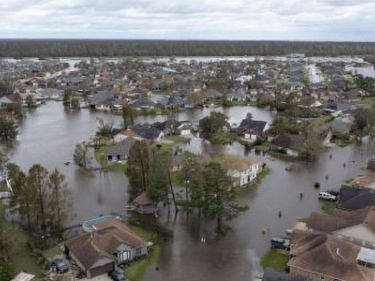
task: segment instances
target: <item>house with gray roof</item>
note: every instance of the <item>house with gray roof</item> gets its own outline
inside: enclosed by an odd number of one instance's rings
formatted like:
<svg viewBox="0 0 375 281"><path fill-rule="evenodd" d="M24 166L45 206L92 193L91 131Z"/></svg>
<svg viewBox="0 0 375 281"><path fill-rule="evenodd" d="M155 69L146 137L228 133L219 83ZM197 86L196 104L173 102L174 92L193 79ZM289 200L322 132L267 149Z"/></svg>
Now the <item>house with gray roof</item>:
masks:
<svg viewBox="0 0 375 281"><path fill-rule="evenodd" d="M104 154L106 158L109 162L126 161L128 158L130 150L133 145L136 141L133 137L129 137L127 138L121 142L116 144L117 145L110 146L105 149Z"/></svg>

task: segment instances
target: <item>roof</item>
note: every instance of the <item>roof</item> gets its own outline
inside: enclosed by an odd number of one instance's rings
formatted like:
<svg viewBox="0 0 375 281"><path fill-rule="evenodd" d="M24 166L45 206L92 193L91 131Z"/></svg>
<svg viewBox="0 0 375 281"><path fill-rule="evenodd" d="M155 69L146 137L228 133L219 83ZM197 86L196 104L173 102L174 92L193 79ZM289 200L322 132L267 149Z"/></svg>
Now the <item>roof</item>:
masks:
<svg viewBox="0 0 375 281"><path fill-rule="evenodd" d="M114 99L116 95L115 93L107 90L103 90L105 91L99 91L93 95L91 103L94 104L101 104L106 103L110 104Z"/></svg>
<svg viewBox="0 0 375 281"><path fill-rule="evenodd" d="M216 90L212 89L209 89L203 92L203 96L206 98L213 98L215 99L220 98L224 95L223 94Z"/></svg>
<svg viewBox="0 0 375 281"><path fill-rule="evenodd" d="M289 273L276 271L271 269L266 269L263 276L262 281L308 281L308 279L306 277L291 275Z"/></svg>
<svg viewBox="0 0 375 281"><path fill-rule="evenodd" d="M133 137L129 137L127 138L121 142L113 146L110 146L106 148L104 153L106 156L109 155L128 155L131 148L136 141Z"/></svg>
<svg viewBox="0 0 375 281"><path fill-rule="evenodd" d="M134 233L130 228L120 221L116 219L111 219L95 225L96 231L80 235L65 242L65 244L86 270L91 269L94 264L102 257L107 257L111 259L115 259L113 255L118 247L122 244L125 244L135 248L147 245L147 242Z"/></svg>
<svg viewBox="0 0 375 281"><path fill-rule="evenodd" d="M367 206L371 206L375 205L375 192L373 189L365 188L355 187L344 185L343 185L340 190L340 199L338 207L342 209L351 210L355 210L363 208Z"/></svg>
<svg viewBox="0 0 375 281"><path fill-rule="evenodd" d="M148 196L146 192L143 192L133 200L133 204L134 203L141 205L146 205L153 204L153 203Z"/></svg>
<svg viewBox="0 0 375 281"><path fill-rule="evenodd" d="M318 234L295 230L292 234L291 239L291 253L292 257L288 263L288 266L302 269L308 271L317 273L341 280L350 281L372 281L374 277L374 270L359 265L356 260L361 248L354 244L346 242L327 234Z"/></svg>
<svg viewBox="0 0 375 281"><path fill-rule="evenodd" d="M339 230L345 228L362 224L372 232L375 234L375 207L370 206L354 211L348 211L336 209L332 215L328 215L316 212L312 212L308 220L307 226L312 229L328 233Z"/></svg>
<svg viewBox="0 0 375 281"><path fill-rule="evenodd" d="M242 128L249 129L256 132L256 133L260 134L264 131L267 124L267 122L263 121L254 120L250 119L243 119L239 127Z"/></svg>
<svg viewBox="0 0 375 281"><path fill-rule="evenodd" d="M135 133L144 138L150 140L157 138L160 134L162 132L158 129L148 124L139 124L134 126L133 125L132 129Z"/></svg>
<svg viewBox="0 0 375 281"><path fill-rule="evenodd" d="M280 134L280 135L271 141L271 144L278 147L285 148L292 148L298 149L302 147L305 141L305 137L301 135L285 134Z"/></svg>
<svg viewBox="0 0 375 281"><path fill-rule="evenodd" d="M247 170L250 166L259 163L249 158L241 157L236 157L231 155L228 155L221 157L219 161L224 168L228 170Z"/></svg>

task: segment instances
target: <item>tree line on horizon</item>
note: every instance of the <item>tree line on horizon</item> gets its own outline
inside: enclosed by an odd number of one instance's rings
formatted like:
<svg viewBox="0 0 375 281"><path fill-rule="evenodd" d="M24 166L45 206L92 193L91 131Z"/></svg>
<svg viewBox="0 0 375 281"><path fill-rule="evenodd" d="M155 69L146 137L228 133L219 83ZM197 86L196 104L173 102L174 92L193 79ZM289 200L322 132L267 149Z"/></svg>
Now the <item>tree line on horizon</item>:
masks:
<svg viewBox="0 0 375 281"><path fill-rule="evenodd" d="M375 42L331 42L285 41L227 41L171 40L111 40L49 39L0 39L0 57L13 57L17 58L26 57L100 57L138 56L268 56L287 55L293 53L303 53L308 56L329 56L352 55L375 55Z"/></svg>

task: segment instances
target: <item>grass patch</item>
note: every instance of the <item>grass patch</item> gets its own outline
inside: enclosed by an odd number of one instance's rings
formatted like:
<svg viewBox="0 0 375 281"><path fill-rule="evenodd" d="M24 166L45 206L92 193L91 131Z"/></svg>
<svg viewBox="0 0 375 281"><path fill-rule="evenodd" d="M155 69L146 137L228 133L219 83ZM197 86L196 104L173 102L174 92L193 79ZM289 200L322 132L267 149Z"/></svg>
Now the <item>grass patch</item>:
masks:
<svg viewBox="0 0 375 281"><path fill-rule="evenodd" d="M13 248L9 256L10 262L13 264L15 273L16 275L22 271L28 272L36 275L37 276L43 276L43 270L39 264L38 265L37 259L33 254L28 244L28 237L26 233L17 225L4 220L4 227L3 231L6 233L11 233L11 236ZM0 203L0 211L3 215L4 211L4 208Z"/></svg>
<svg viewBox="0 0 375 281"><path fill-rule="evenodd" d="M143 260L134 262L129 266L124 269L126 275L129 280L134 281L138 281L142 279L146 272L149 267L157 262L159 258L160 252L160 246L161 236L156 233L145 229L139 226L131 224L130 227L137 234L147 241L151 241L155 244L151 248L149 253L149 257Z"/></svg>
<svg viewBox="0 0 375 281"><path fill-rule="evenodd" d="M170 135L166 137L165 136L165 140L176 142L187 142L188 140L189 139L179 135Z"/></svg>
<svg viewBox="0 0 375 281"><path fill-rule="evenodd" d="M108 165L107 160L104 154L105 146L99 146L94 149L94 155L97 162L103 167L106 167L104 166Z"/></svg>
<svg viewBox="0 0 375 281"><path fill-rule="evenodd" d="M79 171L80 173L88 177L93 178L95 177L95 175L93 171L88 170L81 167L80 166Z"/></svg>
<svg viewBox="0 0 375 281"><path fill-rule="evenodd" d="M257 152L258 151L264 152L269 151L270 147L270 144L267 142L263 142L263 143L259 145L255 145L254 148Z"/></svg>
<svg viewBox="0 0 375 281"><path fill-rule="evenodd" d="M302 218L298 219L299 222L308 223L308 218L306 217L304 218Z"/></svg>
<svg viewBox="0 0 375 281"><path fill-rule="evenodd" d="M350 184L356 179L352 178L348 178L350 179L346 179L345 182L346 184Z"/></svg>
<svg viewBox="0 0 375 281"><path fill-rule="evenodd" d="M57 256L58 255L62 254L61 248L60 250L61 245L59 244L54 247L47 250L43 251L43 254L47 257L52 259L53 258Z"/></svg>
<svg viewBox="0 0 375 281"><path fill-rule="evenodd" d="M172 145L164 143L154 143L149 147L154 151L158 151L172 153L173 149Z"/></svg>
<svg viewBox="0 0 375 281"><path fill-rule="evenodd" d="M276 250L272 249L271 249L263 256L260 262L261 266L264 268L271 268L278 271L286 271L287 269L287 264L289 260L289 256L287 255L276 252Z"/></svg>
<svg viewBox="0 0 375 281"><path fill-rule="evenodd" d="M333 213L336 208L336 204L335 202L327 201L321 201L320 203L320 207L321 209L324 213L329 215Z"/></svg>
<svg viewBox="0 0 375 281"><path fill-rule="evenodd" d="M333 116L324 116L322 117L317 118L311 122L311 126L315 128L318 128L323 126L331 121L335 120Z"/></svg>
<svg viewBox="0 0 375 281"><path fill-rule="evenodd" d="M134 281L138 281L142 279L146 272L149 267L157 262L160 254L160 245L153 245L151 248L149 257L147 259L139 261L133 263L128 267L124 269L126 277L128 278L128 280Z"/></svg>
<svg viewBox="0 0 375 281"><path fill-rule="evenodd" d="M124 173L126 172L126 165L124 164L117 163L109 166L109 170L113 172Z"/></svg>

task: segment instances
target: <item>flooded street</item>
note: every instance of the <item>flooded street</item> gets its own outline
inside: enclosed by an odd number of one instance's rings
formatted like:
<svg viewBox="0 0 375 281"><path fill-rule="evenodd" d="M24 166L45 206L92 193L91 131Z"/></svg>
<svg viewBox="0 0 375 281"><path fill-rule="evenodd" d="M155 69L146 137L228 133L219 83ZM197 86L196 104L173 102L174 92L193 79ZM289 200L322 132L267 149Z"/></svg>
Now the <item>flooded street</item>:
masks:
<svg viewBox="0 0 375 281"><path fill-rule="evenodd" d="M319 190L312 187L316 181L321 183L321 190L330 189L338 189L345 179L364 173L360 169L375 152L374 143L364 143L361 147L353 146L342 148L333 148L322 154L315 163L295 162L291 172L284 170L293 163L251 153L247 155L266 163L272 171L256 189L243 194L240 199L241 203L249 205L249 209L230 223L232 229L225 237L216 237L213 223L200 221L199 217L193 214L187 221L185 212L181 211L176 218L167 219L166 212L162 209L159 220L174 230L174 237L162 246L158 272L153 265L148 271L144 280L150 281L185 280L213 280L217 281L238 280L252 280L252 262L256 256L262 256L269 247L270 237L284 235L286 230L294 225L297 218L309 216L310 212L319 209L319 203L317 197ZM122 120L121 116L116 116L84 110L73 112L65 112L61 103L49 102L29 114L20 125L17 143L9 152L8 158L26 170L34 163L38 163L50 169L57 167L64 174L73 193L76 217L70 221L69 226L98 215L114 212L126 215L125 206L127 199L127 179L122 173L111 173L102 176L98 171L92 179L82 175L73 163L72 157L76 143L86 140L94 135L97 127L97 117L113 118L116 124L121 124ZM249 111L253 114L254 119L272 121L273 113L254 107L231 107L229 108L212 108L183 112L170 116L180 121L185 120L197 121L215 110L220 110L237 122L244 118ZM220 154L228 151L242 156L246 151L238 142L230 146L211 148L199 139L194 139L185 147L195 152ZM165 120L168 116L146 116L137 118L137 122L153 122ZM203 235L206 239L206 243L200 243ZM72 162L69 166L63 164L68 161ZM283 217L277 216L280 210ZM304 196L300 199L301 191ZM263 236L262 230L267 231Z"/></svg>

